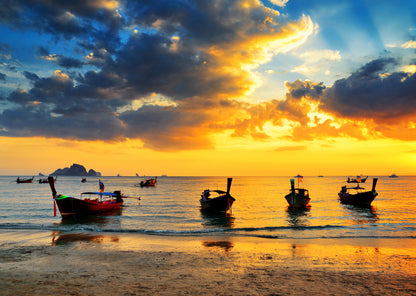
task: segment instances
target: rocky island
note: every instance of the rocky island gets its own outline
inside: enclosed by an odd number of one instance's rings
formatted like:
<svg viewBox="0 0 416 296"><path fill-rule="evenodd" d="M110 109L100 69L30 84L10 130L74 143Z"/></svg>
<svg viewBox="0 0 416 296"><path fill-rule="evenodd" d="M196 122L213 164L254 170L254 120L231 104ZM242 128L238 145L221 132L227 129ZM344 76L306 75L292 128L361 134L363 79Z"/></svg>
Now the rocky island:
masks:
<svg viewBox="0 0 416 296"><path fill-rule="evenodd" d="M55 176L86 176L101 177L101 173L91 169L87 172L87 171L84 166L77 164L74 163L71 167L67 167L62 169L58 169L50 175Z"/></svg>

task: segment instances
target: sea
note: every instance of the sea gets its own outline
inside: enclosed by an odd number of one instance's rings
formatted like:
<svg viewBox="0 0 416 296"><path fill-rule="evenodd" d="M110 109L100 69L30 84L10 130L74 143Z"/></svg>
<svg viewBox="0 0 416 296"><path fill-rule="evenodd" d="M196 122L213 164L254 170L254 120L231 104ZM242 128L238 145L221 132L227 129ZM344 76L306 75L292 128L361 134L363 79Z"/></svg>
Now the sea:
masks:
<svg viewBox="0 0 416 296"><path fill-rule="evenodd" d="M169 236L177 238L219 236L246 238L262 238L273 241L292 239L339 239L362 240L391 239L397 244L410 244L414 246L416 241L416 176L400 176L396 179L385 176L370 176L365 184L360 184L371 191L372 177L379 178L376 189L378 195L370 207L359 207L341 204L338 199L338 192L346 182L347 176L305 176L299 186L308 189L311 197L310 208L303 210L290 210L284 196L290 192L290 180L294 176L260 177L227 176L211 177L158 176L156 187L140 187L139 183L147 177L100 177L107 191L121 190L124 195L141 199L126 198L122 210L116 213L91 217L63 220L58 212L54 217L54 204L49 184L40 184L37 177L30 183L16 184L16 176L0 176L0 231L11 233L31 231L50 231L56 233L70 233L117 234L124 233L154 236ZM233 177L230 193L235 199L231 212L227 215L209 215L201 212L199 199L202 191L206 189L215 189L226 190L227 177ZM59 176L55 184L58 193L78 198L82 192L99 190L98 177L88 177L86 183L81 183L81 177Z"/></svg>

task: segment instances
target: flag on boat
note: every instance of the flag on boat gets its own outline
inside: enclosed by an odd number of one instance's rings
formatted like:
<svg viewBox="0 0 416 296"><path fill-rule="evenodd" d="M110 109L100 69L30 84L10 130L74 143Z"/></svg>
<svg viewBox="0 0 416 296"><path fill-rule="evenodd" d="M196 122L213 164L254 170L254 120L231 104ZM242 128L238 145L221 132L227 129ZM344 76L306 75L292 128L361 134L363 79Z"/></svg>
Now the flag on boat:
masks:
<svg viewBox="0 0 416 296"><path fill-rule="evenodd" d="M303 182L303 176L302 176L298 174L298 175L294 177L298 178L298 182Z"/></svg>
<svg viewBox="0 0 416 296"><path fill-rule="evenodd" d="M103 183L102 183L100 179L99 180L99 184L100 192L103 193L104 193L104 189L105 187Z"/></svg>

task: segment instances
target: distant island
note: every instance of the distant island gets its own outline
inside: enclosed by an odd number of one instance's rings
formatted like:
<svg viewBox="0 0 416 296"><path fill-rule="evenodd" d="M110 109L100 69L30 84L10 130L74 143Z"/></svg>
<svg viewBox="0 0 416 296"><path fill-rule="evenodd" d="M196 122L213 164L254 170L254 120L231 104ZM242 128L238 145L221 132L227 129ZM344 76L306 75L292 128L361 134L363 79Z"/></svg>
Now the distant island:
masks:
<svg viewBox="0 0 416 296"><path fill-rule="evenodd" d="M62 169L58 169L50 175L55 176L84 176L101 177L101 173L91 169L87 172L87 171L84 166L77 164L74 163L71 167L67 167Z"/></svg>

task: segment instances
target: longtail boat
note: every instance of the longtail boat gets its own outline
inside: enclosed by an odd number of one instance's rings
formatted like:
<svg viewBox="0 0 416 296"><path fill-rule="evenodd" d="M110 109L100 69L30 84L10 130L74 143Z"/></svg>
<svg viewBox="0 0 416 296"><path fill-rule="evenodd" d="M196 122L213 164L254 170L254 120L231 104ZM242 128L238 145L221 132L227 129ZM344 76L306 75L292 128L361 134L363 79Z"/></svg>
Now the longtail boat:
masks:
<svg viewBox="0 0 416 296"><path fill-rule="evenodd" d="M57 194L52 177L48 177L54 201L54 214L56 217L56 208L55 203L58 207L62 218L79 215L92 215L114 211L120 209L123 203L123 198L120 191L108 192L85 192L81 193L81 198L70 197L62 194ZM102 183L100 182L100 188Z"/></svg>
<svg viewBox="0 0 416 296"><path fill-rule="evenodd" d="M41 178L40 180L39 178L39 183L49 183L50 182L48 178ZM52 182L56 182L57 178L56 176L55 179L51 179L54 181Z"/></svg>
<svg viewBox="0 0 416 296"><path fill-rule="evenodd" d="M360 187L357 183L357 187L353 187L347 188L347 186L342 186L342 188L338 195L341 203L345 204L349 204L361 206L370 206L372 202L378 194L375 189L377 182L378 178L373 178L372 190L370 191L361 191L365 189L366 188ZM355 190L356 193L351 193L350 194L351 190Z"/></svg>
<svg viewBox="0 0 416 296"><path fill-rule="evenodd" d="M22 178L18 177L16 180L17 183L32 183L33 179L34 179L34 175L32 178Z"/></svg>
<svg viewBox="0 0 416 296"><path fill-rule="evenodd" d="M230 195L230 191L232 180L232 178L227 178L227 191L217 190L211 190L207 189L202 192L200 202L202 211L211 212L226 212L231 210L232 205L235 200L235 198ZM216 197L211 197L211 194L216 194Z"/></svg>
<svg viewBox="0 0 416 296"><path fill-rule="evenodd" d="M352 178L348 177L347 179L347 183L365 183L368 177L367 175L367 177L361 176L357 176L356 178Z"/></svg>
<svg viewBox="0 0 416 296"><path fill-rule="evenodd" d="M148 187L155 186L157 181L157 177L149 179L148 179L144 181L141 181L140 184L141 187Z"/></svg>
<svg viewBox="0 0 416 296"><path fill-rule="evenodd" d="M309 205L310 199L308 190L300 187L299 185L299 181L303 183L303 176L298 175L294 177L298 179L298 185L296 189L295 187L295 183L294 179L290 179L291 185L291 189L290 193L285 196L290 208L297 209L303 208L307 208Z"/></svg>

